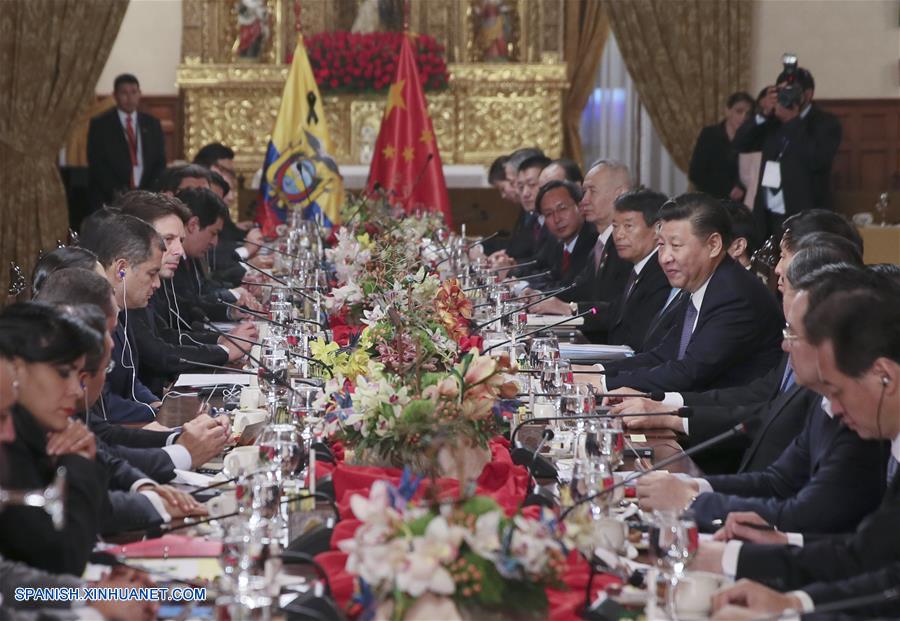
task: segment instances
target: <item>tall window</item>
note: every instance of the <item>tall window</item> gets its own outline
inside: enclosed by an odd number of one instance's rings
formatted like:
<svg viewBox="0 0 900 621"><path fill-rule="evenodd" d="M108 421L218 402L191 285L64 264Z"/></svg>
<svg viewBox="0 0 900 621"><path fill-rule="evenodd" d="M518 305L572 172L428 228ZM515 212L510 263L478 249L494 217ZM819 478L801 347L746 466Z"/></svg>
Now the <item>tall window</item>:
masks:
<svg viewBox="0 0 900 621"><path fill-rule="evenodd" d="M623 60L614 36L610 32L596 77L594 90L583 112L580 132L586 166L599 158L610 158L620 160L628 165L635 179L645 186L672 196L679 194L687 190L688 183L686 174L677 167L662 144L646 110L641 104L638 93Z"/></svg>

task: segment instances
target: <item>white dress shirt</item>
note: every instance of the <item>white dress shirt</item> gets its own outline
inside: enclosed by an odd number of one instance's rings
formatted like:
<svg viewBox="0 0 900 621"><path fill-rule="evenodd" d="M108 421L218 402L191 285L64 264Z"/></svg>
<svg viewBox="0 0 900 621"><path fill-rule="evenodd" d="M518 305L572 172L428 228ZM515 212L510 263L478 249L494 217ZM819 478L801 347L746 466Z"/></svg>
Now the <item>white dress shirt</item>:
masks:
<svg viewBox="0 0 900 621"><path fill-rule="evenodd" d="M786 215L783 190L776 193L769 187L764 188L766 201L766 208L770 211L777 214ZM811 104L809 104L800 112L800 119L805 118L811 109ZM765 122L767 118L760 115L756 115L756 123L761 124Z"/></svg>

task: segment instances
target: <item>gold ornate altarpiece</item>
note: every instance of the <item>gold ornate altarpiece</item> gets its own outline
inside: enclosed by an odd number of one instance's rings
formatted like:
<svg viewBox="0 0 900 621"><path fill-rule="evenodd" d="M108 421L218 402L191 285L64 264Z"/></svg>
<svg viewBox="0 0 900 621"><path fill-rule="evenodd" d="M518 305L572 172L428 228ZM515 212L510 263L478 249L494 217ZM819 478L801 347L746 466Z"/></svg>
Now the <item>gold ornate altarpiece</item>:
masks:
<svg viewBox="0 0 900 621"><path fill-rule="evenodd" d="M474 12L483 0L410 0L410 30L433 35L445 48L451 79L448 91L426 94L444 164L486 164L499 155L523 146L537 145L551 156L558 157L562 148L561 110L563 93L567 86L563 49L563 0L503 0L513 23L514 36L508 45L509 62L478 62ZM288 69L282 61L295 45L295 0L265 0L274 21L271 35L257 62L238 62L232 48L237 35L235 3L230 0L183 0L182 60L177 79L184 96L185 154L190 159L202 145L217 140L228 144L237 151L236 168L250 174L260 166L276 115ZM360 161L360 139L364 126L379 127L385 95L325 95L324 102L337 162L354 165ZM301 19L303 35L336 30L348 30L361 0L301 0Z"/></svg>

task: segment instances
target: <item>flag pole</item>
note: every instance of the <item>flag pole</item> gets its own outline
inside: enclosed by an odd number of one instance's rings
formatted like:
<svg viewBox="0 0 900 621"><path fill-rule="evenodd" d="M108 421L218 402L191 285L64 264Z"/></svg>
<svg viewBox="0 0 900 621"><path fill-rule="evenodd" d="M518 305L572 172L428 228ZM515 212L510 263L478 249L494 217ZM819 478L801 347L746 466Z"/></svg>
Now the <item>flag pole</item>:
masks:
<svg viewBox="0 0 900 621"><path fill-rule="evenodd" d="M404 0L403 5L403 10L404 14L403 17L403 28L404 34L409 35L410 15L411 8L410 4L410 0Z"/></svg>
<svg viewBox="0 0 900 621"><path fill-rule="evenodd" d="M301 0L294 0L295 24L295 29L296 33L300 34L302 30L301 25Z"/></svg>

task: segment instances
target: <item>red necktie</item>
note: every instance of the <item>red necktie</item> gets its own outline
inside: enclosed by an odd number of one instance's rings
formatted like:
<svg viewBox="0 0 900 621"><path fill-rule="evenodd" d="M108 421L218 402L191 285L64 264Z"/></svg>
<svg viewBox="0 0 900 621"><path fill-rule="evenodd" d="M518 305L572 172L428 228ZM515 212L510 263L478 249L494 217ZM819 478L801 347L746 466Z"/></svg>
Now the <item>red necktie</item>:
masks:
<svg viewBox="0 0 900 621"><path fill-rule="evenodd" d="M136 137L132 121L132 117L129 113L126 117L126 134L129 148L132 170L130 185L131 189L136 187L133 170L137 163L137 146Z"/></svg>
<svg viewBox="0 0 900 621"><path fill-rule="evenodd" d="M561 265L561 269L564 275L569 271L571 261L570 256L571 258L571 253L567 250L563 248L563 253Z"/></svg>

